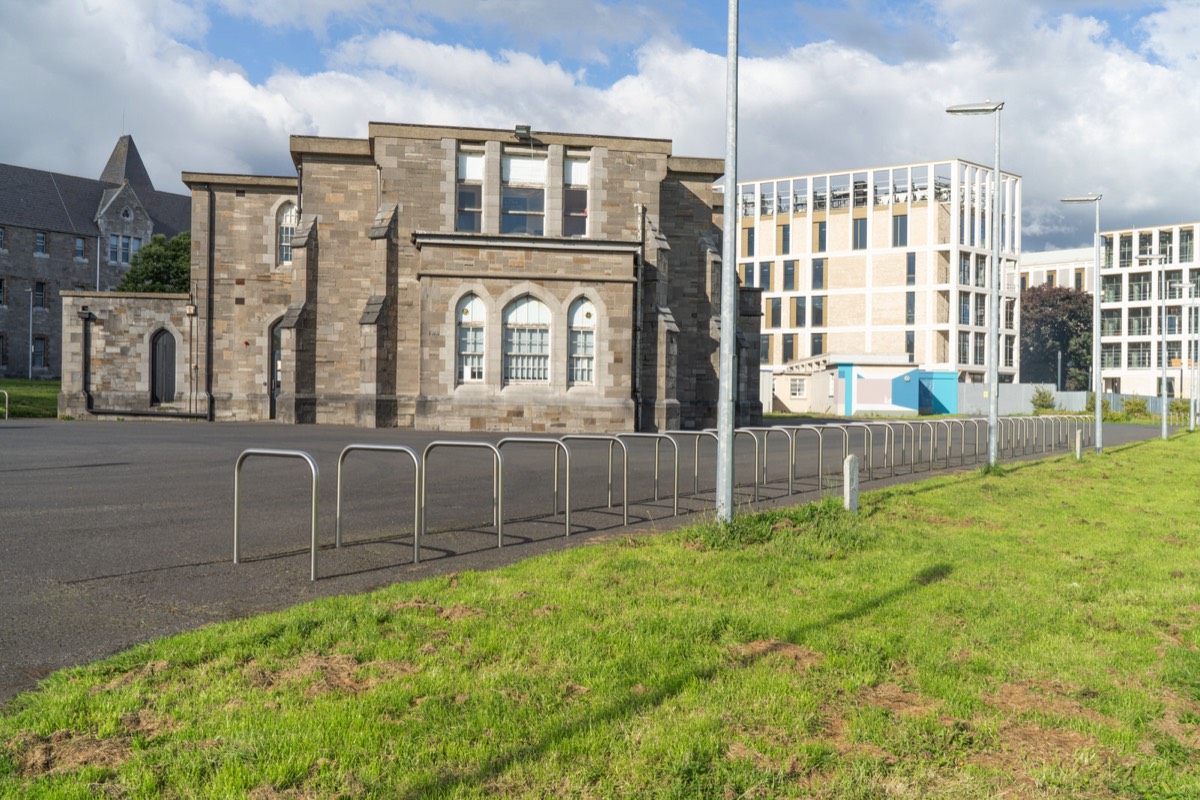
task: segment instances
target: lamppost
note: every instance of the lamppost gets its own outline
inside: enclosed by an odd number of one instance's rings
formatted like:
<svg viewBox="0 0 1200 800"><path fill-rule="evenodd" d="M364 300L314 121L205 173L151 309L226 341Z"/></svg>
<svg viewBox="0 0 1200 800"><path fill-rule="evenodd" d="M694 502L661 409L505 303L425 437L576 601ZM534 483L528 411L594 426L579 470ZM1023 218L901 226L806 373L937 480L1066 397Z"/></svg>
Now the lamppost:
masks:
<svg viewBox="0 0 1200 800"><path fill-rule="evenodd" d="M1166 320L1167 298L1168 293L1162 266L1170 257L1169 253L1154 254L1138 255L1136 258L1139 263L1152 264L1157 263L1159 267L1157 283L1159 287L1160 297L1160 352L1159 356L1161 373L1160 382L1161 439L1168 439L1167 406L1167 357Z"/></svg>
<svg viewBox="0 0 1200 800"><path fill-rule="evenodd" d="M991 197L992 264L990 271L990 304L987 333L988 361L987 377L989 398L988 415L988 467L996 467L998 455L998 441L999 333L1000 227L1000 112L1005 102L993 102L989 100L981 103L962 104L949 107L945 110L952 115L995 115L995 130L994 141L995 157Z"/></svg>
<svg viewBox="0 0 1200 800"><path fill-rule="evenodd" d="M734 395L736 343L736 328L738 320L738 306L736 270L737 251L736 247L737 217L736 193L738 80L738 0L728 0L728 15L726 77L726 137L722 266L720 301L721 331L719 349L719 390L717 423L718 427L716 493L717 517L723 522L731 522L733 514L734 474Z"/></svg>
<svg viewBox="0 0 1200 800"><path fill-rule="evenodd" d="M1100 202L1102 195L1090 195L1084 196L1062 198L1061 202L1069 204L1094 203L1095 208L1093 310L1092 372L1095 413L1094 450L1097 455L1103 453L1102 432L1102 400L1103 386L1101 374L1101 277Z"/></svg>
<svg viewBox="0 0 1200 800"><path fill-rule="evenodd" d="M32 286L26 290L29 295L29 313L28 336L28 370L27 374L29 379L32 380L33 354L33 331L34 289Z"/></svg>

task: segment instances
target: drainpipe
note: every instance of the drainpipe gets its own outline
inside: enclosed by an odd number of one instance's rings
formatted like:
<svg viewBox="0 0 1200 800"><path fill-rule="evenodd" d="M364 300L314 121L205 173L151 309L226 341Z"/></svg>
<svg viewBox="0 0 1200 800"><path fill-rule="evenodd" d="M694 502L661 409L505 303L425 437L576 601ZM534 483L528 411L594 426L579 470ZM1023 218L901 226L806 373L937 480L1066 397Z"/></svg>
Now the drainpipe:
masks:
<svg viewBox="0 0 1200 800"><path fill-rule="evenodd" d="M213 403L213 363L214 333L213 326L215 270L215 194L210 183L205 185L208 200L207 219L207 246L206 337L206 362L205 375L206 419L211 422L215 419Z"/></svg>
<svg viewBox="0 0 1200 800"><path fill-rule="evenodd" d="M634 282L633 337L633 397L635 405L635 431L644 431L643 419L642 384L642 341L643 337L642 304L642 278L645 264L646 210L644 205L636 203L635 207L638 218L639 251L634 260Z"/></svg>
<svg viewBox="0 0 1200 800"><path fill-rule="evenodd" d="M99 234L96 238L97 239L96 254L96 284L95 288L96 292L100 292L100 279L101 281L100 273L101 267L100 252L102 244L101 237Z"/></svg>

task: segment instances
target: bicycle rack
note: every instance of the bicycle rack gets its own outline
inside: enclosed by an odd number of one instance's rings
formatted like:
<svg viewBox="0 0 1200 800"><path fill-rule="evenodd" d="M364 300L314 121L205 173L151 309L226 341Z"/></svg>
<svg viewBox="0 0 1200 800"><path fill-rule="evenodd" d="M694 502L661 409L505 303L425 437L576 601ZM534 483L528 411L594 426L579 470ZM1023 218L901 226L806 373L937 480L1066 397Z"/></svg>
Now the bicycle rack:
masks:
<svg viewBox="0 0 1200 800"><path fill-rule="evenodd" d="M420 563L419 534L421 527L422 502L421 493L421 483L422 479L420 458L414 450L406 446L377 444L355 443L345 447L339 455L337 469L336 513L335 547L341 548L342 539L341 535L343 478L343 465L348 453L356 451L397 452L407 454L412 460L414 468L414 495L413 564Z"/></svg>
<svg viewBox="0 0 1200 800"><path fill-rule="evenodd" d="M760 498L759 461L760 454L759 441L758 436L746 428L735 428L733 432L733 449L736 454L736 447L737 435L748 435L754 444L754 495L753 499L757 502ZM712 433L715 437L718 432L716 429L705 429L705 432ZM736 491L736 479L734 488Z"/></svg>
<svg viewBox="0 0 1200 800"><path fill-rule="evenodd" d="M240 480L242 464L251 456L262 457L295 458L304 460L309 466L312 476L311 503L311 536L310 581L315 581L317 572L318 522L318 504L319 470L312 456L305 452L296 450L252 449L242 451L235 463L233 545L233 564L240 564Z"/></svg>
<svg viewBox="0 0 1200 800"><path fill-rule="evenodd" d="M493 455L493 523L497 530L497 548L503 548L503 462L502 455L497 447L489 443L462 441L438 440L429 443L422 452L421 509L426 509L428 465L430 453L438 447L477 448L490 450ZM422 512L420 538L424 539L427 529L427 515Z"/></svg>
<svg viewBox="0 0 1200 800"><path fill-rule="evenodd" d="M762 444L762 451L761 472L763 485L767 485L769 481L768 476L769 438L772 433L783 433L788 443L789 460L794 447L794 436L786 427L764 426L751 426L738 429L749 432L757 440L759 432L763 435ZM793 494L793 484L790 468L788 474L788 496Z"/></svg>
<svg viewBox="0 0 1200 800"><path fill-rule="evenodd" d="M660 451L661 445L664 440L672 445L674 452L674 486L673 515L678 517L679 509L679 450L678 443L667 434L657 433L620 433L615 435L619 439L651 439L655 441L654 476L654 501L659 501L660 467Z"/></svg>
<svg viewBox="0 0 1200 800"><path fill-rule="evenodd" d="M565 493L565 535L569 536L571 532L571 488L570 484L571 470L570 451L564 443L555 439L528 437L506 437L496 442L496 447L499 452L507 444L518 444L549 445L554 447L553 469L554 473L553 481L554 499L553 514L558 515L558 455L560 450L563 452L566 466Z"/></svg>
<svg viewBox="0 0 1200 800"><path fill-rule="evenodd" d="M809 425L791 426L793 433L792 451L790 455L790 465L789 472L794 481L795 476L796 456L795 438L800 431L810 431L818 437L817 460L816 489L819 494L822 489L823 451L823 436L820 426Z"/></svg>
<svg viewBox="0 0 1200 800"><path fill-rule="evenodd" d="M680 435L693 437L693 452L694 456L693 465L693 473L694 479L693 492L693 496L699 493L698 486L698 477L699 473L698 464L699 442L702 437L711 437L716 445L718 438L715 431L707 430L671 430L666 432L667 435L673 438Z"/></svg>
<svg viewBox="0 0 1200 800"><path fill-rule="evenodd" d="M613 444L619 445L622 449L623 457L623 524L628 526L628 451L625 443L613 435L593 434L569 434L558 438L560 442L574 441L600 441L609 443L608 468L608 508L612 507L612 464Z"/></svg>

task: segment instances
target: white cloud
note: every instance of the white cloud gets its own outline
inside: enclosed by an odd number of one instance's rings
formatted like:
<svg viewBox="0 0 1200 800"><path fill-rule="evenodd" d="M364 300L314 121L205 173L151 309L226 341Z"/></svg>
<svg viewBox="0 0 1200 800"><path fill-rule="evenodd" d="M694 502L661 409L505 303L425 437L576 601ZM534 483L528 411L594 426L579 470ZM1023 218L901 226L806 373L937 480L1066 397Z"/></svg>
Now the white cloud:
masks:
<svg viewBox="0 0 1200 800"><path fill-rule="evenodd" d="M212 58L194 45L206 22L189 3L146 0L52 0L0 6L0 70L13 78L0 85L0 106L22 125L0 125L0 160L88 176L97 175L121 129L133 133L158 185L176 189L180 170L289 173L287 136L294 133L361 137L372 120L507 128L522 122L538 129L671 138L679 155L724 156L724 53L705 53L668 32L637 45L627 75L606 85L590 86L587 75L512 47L491 51L388 29L332 43L325 69L312 75L283 70L257 85L238 66ZM1005 5L1006 44L993 48L990 28L1001 23L990 4L944 0L937 5L946 46L910 57L905 43L880 56L832 40L744 60L741 66L740 177L746 179L955 157L991 163L992 127L988 120L947 117L946 105L989 98L1007 101L1002 120L1003 167L1024 175L1026 243L1071 246L1090 242L1091 220L1059 205L1061 195L1103 192L1105 227L1200 219L1191 195L1198 176L1190 146L1200 121L1195 2L1170 2L1143 21L1147 56L1116 39L1103 21L1051 12L1032 0ZM335 9L378 9L377 4L302 0L293 12L323 23ZM266 14L259 0L220 0L237 14ZM441 18L464 14L467 0L443 0ZM576 11L627 7L583 1L562 5ZM402 7L432 14L433 2L411 0ZM550 8L549 0L521 0L536 12ZM569 27L547 11L543 24Z"/></svg>

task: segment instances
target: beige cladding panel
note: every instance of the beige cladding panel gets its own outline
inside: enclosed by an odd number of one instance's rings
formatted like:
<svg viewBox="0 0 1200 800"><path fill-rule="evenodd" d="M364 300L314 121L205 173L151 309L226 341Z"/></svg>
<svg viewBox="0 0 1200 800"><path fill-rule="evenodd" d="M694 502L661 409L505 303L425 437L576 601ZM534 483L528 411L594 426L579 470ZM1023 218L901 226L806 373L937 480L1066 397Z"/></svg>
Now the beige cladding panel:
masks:
<svg viewBox="0 0 1200 800"><path fill-rule="evenodd" d="M828 213L826 232L827 251L831 252L838 251L847 251L851 249L851 215L847 212L836 212L832 211Z"/></svg>
<svg viewBox="0 0 1200 800"><path fill-rule="evenodd" d="M853 294L832 294L827 296L825 303L825 319L828 327L854 327L866 325L866 298L864 294L855 293Z"/></svg>
<svg viewBox="0 0 1200 800"><path fill-rule="evenodd" d="M905 286L907 277L907 255L902 252L895 252L882 255L876 255L872 260L872 283L873 287L889 288ZM921 272L918 268L918 280Z"/></svg>
<svg viewBox="0 0 1200 800"><path fill-rule="evenodd" d="M833 353L861 353L866 352L866 336L865 332L853 331L844 332L834 331L826 334L826 352Z"/></svg>
<svg viewBox="0 0 1200 800"><path fill-rule="evenodd" d="M867 259L865 255L831 257L826 266L825 274L826 288L831 290L842 289L864 289L867 284Z"/></svg>
<svg viewBox="0 0 1200 800"><path fill-rule="evenodd" d="M872 295L871 322L872 326L891 326L904 324L906 315L906 291L887 291L885 292L877 292ZM918 310L920 306L920 298L918 297Z"/></svg>

